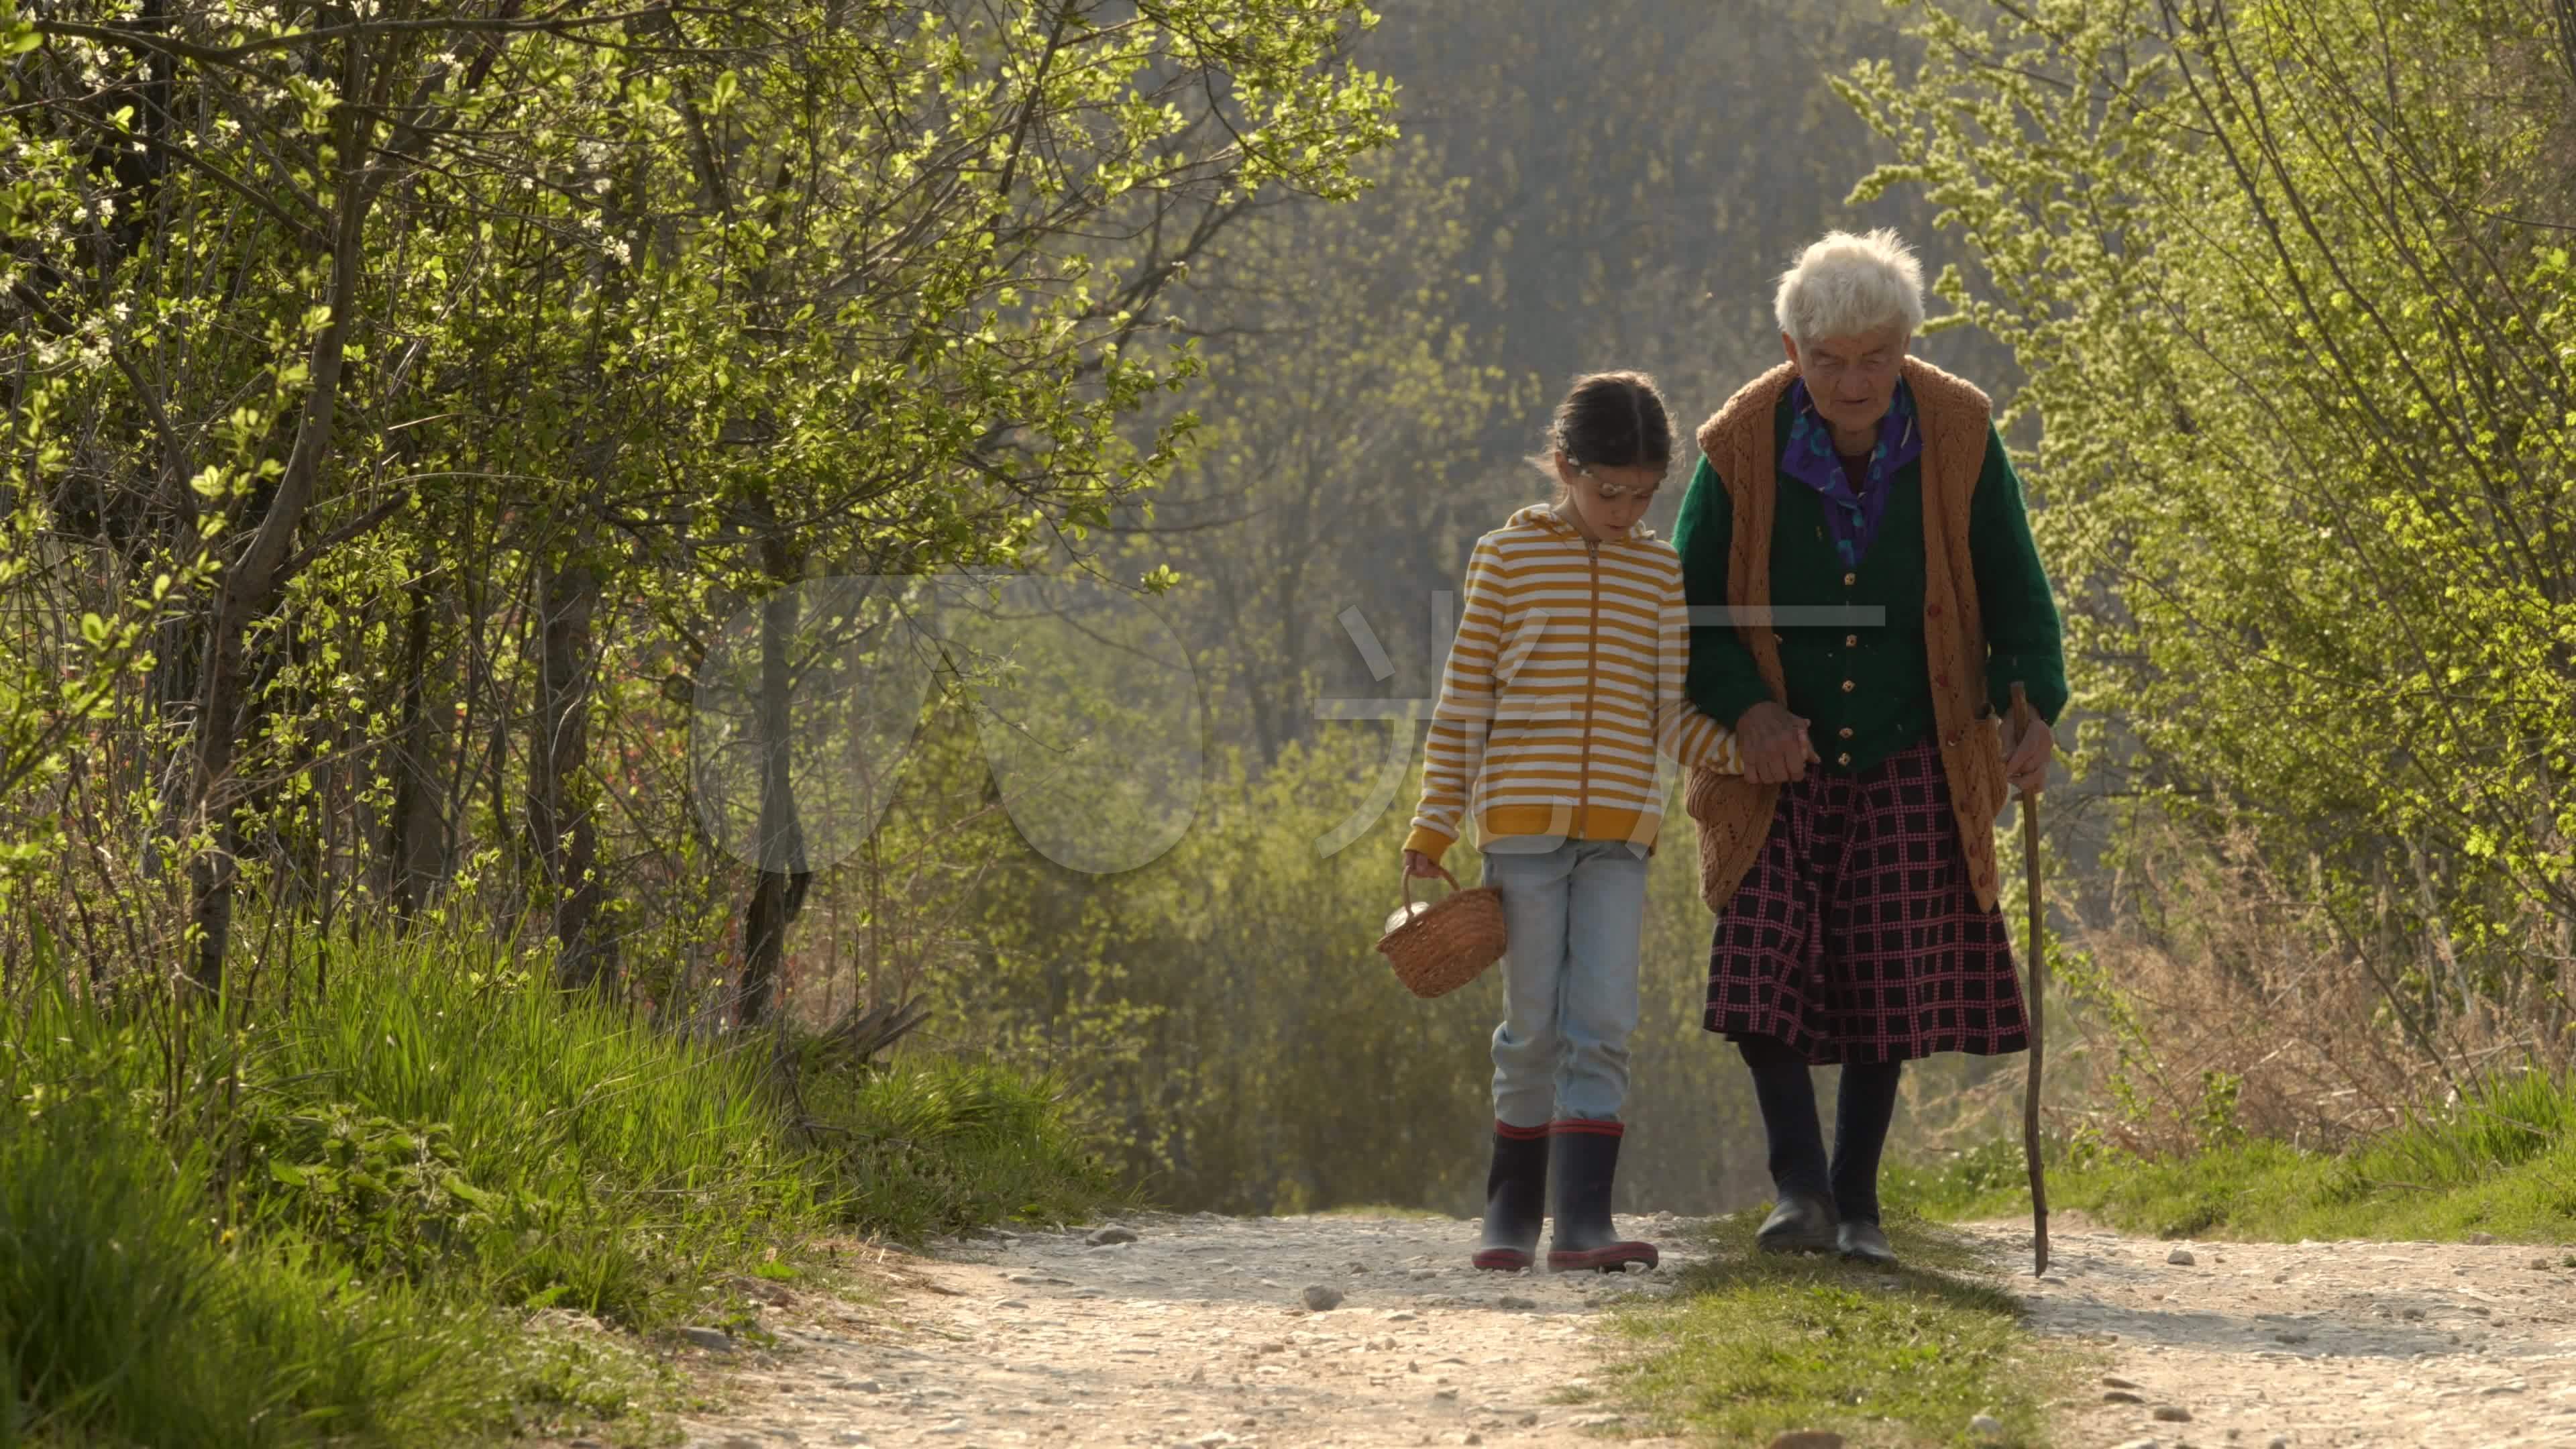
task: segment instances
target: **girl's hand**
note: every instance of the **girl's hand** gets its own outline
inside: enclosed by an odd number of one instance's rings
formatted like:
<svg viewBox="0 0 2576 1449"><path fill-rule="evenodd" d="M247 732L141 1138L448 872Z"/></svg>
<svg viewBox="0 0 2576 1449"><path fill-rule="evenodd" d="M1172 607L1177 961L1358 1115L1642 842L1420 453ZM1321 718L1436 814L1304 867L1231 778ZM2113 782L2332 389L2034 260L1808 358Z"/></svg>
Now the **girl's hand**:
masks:
<svg viewBox="0 0 2576 1449"><path fill-rule="evenodd" d="M1408 849L1403 852L1403 873L1406 878L1426 878L1435 877L1443 879L1453 888L1458 885L1454 875L1422 851Z"/></svg>

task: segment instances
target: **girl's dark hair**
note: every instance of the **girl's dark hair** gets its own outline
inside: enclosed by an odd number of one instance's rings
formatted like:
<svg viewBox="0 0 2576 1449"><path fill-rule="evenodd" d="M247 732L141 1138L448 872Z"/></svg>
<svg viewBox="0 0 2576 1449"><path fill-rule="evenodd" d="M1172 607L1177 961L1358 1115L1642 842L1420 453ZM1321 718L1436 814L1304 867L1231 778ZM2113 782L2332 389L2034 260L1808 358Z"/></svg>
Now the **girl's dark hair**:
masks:
<svg viewBox="0 0 2576 1449"><path fill-rule="evenodd" d="M1574 465L1613 468L1670 466L1673 438L1667 405L1652 377L1639 371L1592 373L1577 378L1552 415L1541 454L1535 460L1553 478L1553 454L1560 452Z"/></svg>

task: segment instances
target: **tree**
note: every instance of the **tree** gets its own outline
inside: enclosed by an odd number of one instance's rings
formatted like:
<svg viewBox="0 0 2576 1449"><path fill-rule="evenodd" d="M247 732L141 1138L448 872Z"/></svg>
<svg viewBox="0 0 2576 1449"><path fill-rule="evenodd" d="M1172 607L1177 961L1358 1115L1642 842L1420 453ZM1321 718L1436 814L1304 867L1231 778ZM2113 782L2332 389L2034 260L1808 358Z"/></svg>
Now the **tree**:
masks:
<svg viewBox="0 0 2576 1449"><path fill-rule="evenodd" d="M2576 315L2563 228L2576 211L2566 160L2576 78L2557 11L2535 0L2493 0L2407 12L2359 3L2225 5L2145 0L2119 5L1924 6L1916 25L1928 58L1909 81L1882 62L1857 67L1843 90L1899 153L1862 191L1918 186L1973 245L1988 285L1949 272L1939 287L1958 315L2012 345L2031 381L2017 403L2046 422L2033 478L2043 547L2066 562L2083 706L2115 711L2138 739L2128 766L2159 806L2208 820L2253 820L2278 874L2311 875L2346 950L2376 964L2391 1013L2422 1051L2443 1057L2446 1024L2531 1023L2530 1039L2563 1051L2576 829L2576 657L2576 533L2563 496L2576 459ZM2414 941L2390 961L2372 941Z"/></svg>

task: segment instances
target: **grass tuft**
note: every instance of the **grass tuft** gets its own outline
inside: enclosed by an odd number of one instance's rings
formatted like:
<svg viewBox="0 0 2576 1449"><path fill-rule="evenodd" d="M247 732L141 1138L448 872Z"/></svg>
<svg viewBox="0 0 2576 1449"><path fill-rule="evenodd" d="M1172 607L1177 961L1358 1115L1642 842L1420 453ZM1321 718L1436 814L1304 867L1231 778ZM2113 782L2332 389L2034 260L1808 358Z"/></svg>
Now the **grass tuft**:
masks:
<svg viewBox="0 0 2576 1449"><path fill-rule="evenodd" d="M842 1196L834 1206L843 1219L878 1235L916 1241L930 1233L1004 1221L1081 1222L1133 1200L1119 1189L1114 1171L1093 1151L1059 1084L984 1063L938 1059L902 1062L861 1076L819 1080L805 1088L805 1102L821 1121L817 1133L833 1148Z"/></svg>
<svg viewBox="0 0 2576 1449"><path fill-rule="evenodd" d="M327 995L309 989L176 1014L165 999L76 1000L47 969L5 1003L0 1048L0 1449L70 1443L188 1445L195 1449L465 1442L509 1432L549 1432L636 1413L655 1371L624 1339L534 1339L519 1330L534 1309L644 1332L690 1317L724 1322L742 1276L791 1277L803 1246L831 1229L907 1237L1015 1217L1080 1221L1117 1196L1060 1090L997 1065L937 1063L808 1077L792 1114L763 1036L695 1041L659 1032L617 1007L553 990L539 961L514 961L472 940L415 939L335 952Z"/></svg>
<svg viewBox="0 0 2576 1449"><path fill-rule="evenodd" d="M364 1283L291 1234L233 1241L206 1212L210 1155L199 1146L170 1146L90 1100L57 1101L30 1111L23 1096L0 1108L0 1445L92 1443L247 1449L315 1443L447 1442L497 1409L478 1381L500 1335L486 1317L446 1309L402 1284Z"/></svg>
<svg viewBox="0 0 2576 1449"><path fill-rule="evenodd" d="M1623 1367L1628 1395L1667 1430L1681 1430L1724 1444L1759 1444L1789 1429L1829 1429L1858 1447L1969 1444L1971 1417L1992 1414L2005 1428L2001 1444L2042 1443L2045 1399L2071 1374L2071 1361L2034 1345L2018 1328L2018 1301L1992 1283L1973 1249L1952 1234L1918 1220L1892 1216L1886 1227L1906 1267L1885 1274L1825 1257L1774 1257L1753 1248L1758 1212L1724 1219L1714 1235L1715 1255L1687 1270L1675 1297L1623 1311L1621 1330L1648 1348Z"/></svg>
<svg viewBox="0 0 2576 1449"><path fill-rule="evenodd" d="M2159 1236L2293 1240L2346 1238L2457 1239L2474 1232L2533 1243L2563 1243L2576 1236L2576 1084L2534 1071L2481 1084L2445 1111L2418 1115L2400 1128L2339 1153L2312 1152L2259 1138L2177 1158L2148 1159L2118 1152L2059 1155L2049 1168L2052 1207L2081 1209L2120 1229ZM1888 1193L1929 1216L1952 1220L2016 1217L2028 1213L2027 1185L2018 1144L1996 1140L1939 1167L1892 1170Z"/></svg>

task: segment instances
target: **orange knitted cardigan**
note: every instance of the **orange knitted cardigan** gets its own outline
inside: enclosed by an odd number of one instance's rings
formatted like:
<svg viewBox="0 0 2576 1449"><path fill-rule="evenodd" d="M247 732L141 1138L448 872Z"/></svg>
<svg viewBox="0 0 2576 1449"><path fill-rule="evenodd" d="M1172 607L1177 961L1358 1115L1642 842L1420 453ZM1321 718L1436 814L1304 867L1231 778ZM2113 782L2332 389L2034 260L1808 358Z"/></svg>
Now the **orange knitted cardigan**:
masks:
<svg viewBox="0 0 2576 1449"><path fill-rule="evenodd" d="M1995 907L1999 883L1994 825L2007 797L1999 722L1986 698L1987 650L1969 551L1971 504L1990 435L1991 400L1976 386L1910 356L1903 364L1925 438L1921 462L1927 585L1923 616L1937 733L1971 883L1981 908ZM1777 700L1786 701L1777 637L1769 625L1770 551L1778 488L1774 411L1797 375L1785 362L1740 390L1701 427L1697 440L1730 498L1733 523L1726 601L1736 613L1738 631ZM1699 832L1703 900L1714 910L1724 912L1757 856L1772 824L1779 787L1755 784L1750 777L1699 769L1692 774L1684 805Z"/></svg>

